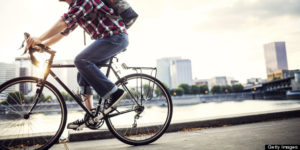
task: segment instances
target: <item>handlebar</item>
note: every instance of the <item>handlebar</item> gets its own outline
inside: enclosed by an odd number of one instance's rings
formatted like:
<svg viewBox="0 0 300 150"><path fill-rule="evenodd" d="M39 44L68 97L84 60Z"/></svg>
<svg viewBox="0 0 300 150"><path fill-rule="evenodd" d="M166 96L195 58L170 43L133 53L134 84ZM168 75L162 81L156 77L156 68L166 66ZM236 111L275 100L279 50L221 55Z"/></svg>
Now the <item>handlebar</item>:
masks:
<svg viewBox="0 0 300 150"><path fill-rule="evenodd" d="M30 56L31 61L33 65L38 66L39 62L38 61L33 54L33 53L37 52L41 53L45 52L53 56L54 56L56 52L50 49L50 47L48 47L42 44L36 44L36 45L38 48L29 47L29 49L26 49L25 47L23 55L27 53L28 52ZM26 32L24 34L24 41L22 43L21 47L19 49L23 48L26 41L30 36L30 34Z"/></svg>

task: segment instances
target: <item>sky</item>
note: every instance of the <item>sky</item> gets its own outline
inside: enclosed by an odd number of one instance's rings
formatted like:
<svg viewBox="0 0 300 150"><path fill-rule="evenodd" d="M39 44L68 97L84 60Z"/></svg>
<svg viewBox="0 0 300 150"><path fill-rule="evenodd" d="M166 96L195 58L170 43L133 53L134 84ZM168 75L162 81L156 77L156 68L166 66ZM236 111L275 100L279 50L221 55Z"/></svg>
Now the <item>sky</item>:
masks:
<svg viewBox="0 0 300 150"><path fill-rule="evenodd" d="M266 78L266 72L263 48L264 44L277 41L285 41L286 45L288 62L289 69L300 69L300 0L184 0L129 0L130 4L138 12L139 17L135 24L128 30L130 43L127 51L118 55L120 62L124 62L129 66L156 66L156 59L167 57L176 57L180 56L185 59L190 59L192 63L192 68L193 78L202 79L208 79L217 76L228 76L238 80L244 84L248 78ZM0 17L1 21L0 36L0 62L12 63L16 56L21 56L23 50L18 50L23 39L23 33L28 32L34 36L39 36L52 26L67 10L68 4L56 0L11 0L3 2L0 6ZM83 44L83 30L79 28L51 48L57 51L56 59L74 59L77 54L85 47ZM92 42L88 37L88 44Z"/></svg>

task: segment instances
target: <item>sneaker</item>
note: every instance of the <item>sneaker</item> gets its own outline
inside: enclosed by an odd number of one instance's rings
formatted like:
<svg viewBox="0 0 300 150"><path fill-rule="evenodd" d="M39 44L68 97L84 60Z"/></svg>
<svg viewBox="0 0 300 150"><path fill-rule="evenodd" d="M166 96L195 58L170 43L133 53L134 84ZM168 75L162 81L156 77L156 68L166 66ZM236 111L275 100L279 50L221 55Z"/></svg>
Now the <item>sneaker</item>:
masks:
<svg viewBox="0 0 300 150"><path fill-rule="evenodd" d="M116 107L119 102L125 97L126 93L125 94L124 90L120 89L119 88L116 92L111 95L108 103L108 108L111 107Z"/></svg>
<svg viewBox="0 0 300 150"><path fill-rule="evenodd" d="M81 119L80 121L79 119L75 121L68 124L67 127L68 129L72 129L76 130L80 128L78 127L82 127L82 129L84 124L85 126L85 119Z"/></svg>

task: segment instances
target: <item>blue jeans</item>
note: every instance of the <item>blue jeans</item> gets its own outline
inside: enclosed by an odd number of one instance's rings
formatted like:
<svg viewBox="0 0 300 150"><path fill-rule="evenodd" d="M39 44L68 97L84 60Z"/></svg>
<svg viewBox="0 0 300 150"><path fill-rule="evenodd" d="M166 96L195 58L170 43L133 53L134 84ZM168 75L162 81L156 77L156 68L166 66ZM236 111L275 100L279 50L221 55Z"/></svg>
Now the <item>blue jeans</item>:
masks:
<svg viewBox="0 0 300 150"><path fill-rule="evenodd" d="M81 88L81 94L92 94L91 85L97 93L104 99L106 99L113 93L117 90L117 86L108 79L95 64L107 64L108 60L119 53L123 50L128 46L128 36L124 33L120 33L112 36L97 40L90 45L77 55L74 62L79 72L77 78L78 83Z"/></svg>

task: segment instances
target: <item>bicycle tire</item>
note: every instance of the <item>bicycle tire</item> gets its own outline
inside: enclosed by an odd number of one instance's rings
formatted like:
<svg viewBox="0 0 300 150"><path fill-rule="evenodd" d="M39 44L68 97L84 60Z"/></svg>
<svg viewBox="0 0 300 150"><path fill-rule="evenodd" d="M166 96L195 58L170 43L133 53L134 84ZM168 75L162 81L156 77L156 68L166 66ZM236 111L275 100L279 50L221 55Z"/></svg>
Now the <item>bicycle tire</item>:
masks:
<svg viewBox="0 0 300 150"><path fill-rule="evenodd" d="M31 115L26 120L25 115L33 104L28 95L35 95L34 87L39 79L35 77L18 77L10 80L4 83L0 87L0 93L2 97L6 97L6 101L1 103L2 108L6 108L6 110L1 112L6 112L7 114L2 114L2 118L0 117L1 122L3 126L8 125L12 126L5 128L9 131L12 130L16 131L19 130L19 132L8 132L7 135L0 135L0 149L48 149L56 143L63 132L66 124L67 118L67 110L65 102L62 96L56 87L50 83L46 81L42 92L51 96L48 97L48 101L57 102L52 105L48 103L41 103L42 99L41 97L36 107L33 110ZM58 130L54 129L50 131L47 127L48 123L54 120L60 121L57 124ZM19 93L14 95L7 93L12 89L17 90L11 93ZM54 111L48 107L59 107ZM58 117L54 116L59 113ZM17 98L21 98L19 102ZM16 126L15 122L19 122ZM25 130L29 130L27 134ZM53 126L49 127L52 129ZM52 135L47 135L51 133ZM46 98L43 100L47 100ZM53 99L52 94L54 97Z"/></svg>
<svg viewBox="0 0 300 150"><path fill-rule="evenodd" d="M145 145L153 142L160 138L165 132L169 126L172 118L173 107L171 97L168 91L165 87L160 81L153 77L145 74L138 73L136 74L131 74L124 77L117 81L116 85L120 87L123 83L129 85L131 80L138 79L143 79L151 81L162 93L162 95L157 94L161 97L155 102L155 94L152 93L149 99L146 98L143 105L147 107L143 109L148 109L152 112L146 114L141 117L148 117L154 110L154 108L160 109L167 110L167 115L164 117L158 116L161 118L165 118L165 120L162 119L163 125L155 125L155 123L149 121L149 123L145 120L145 126L141 126L137 127L137 124L133 125L132 129L127 128L123 127L118 128L114 121L109 117L105 118L107 126L111 132L116 138L125 143L131 145ZM159 99L161 99L163 103L165 101L163 104L168 106L163 106L159 103ZM144 93L145 94L147 90L141 89ZM140 94L140 98L143 99L143 94ZM126 120L132 117L124 117ZM158 127L159 128L156 132L154 129ZM121 104L116 108L122 107ZM143 110L142 114L147 112ZM132 135L131 132L137 132ZM126 130L131 130L130 133ZM152 91L154 92L154 85ZM145 137L150 136L149 139ZM137 120L133 122L137 123ZM130 139L132 138L138 138L136 139ZM157 116L155 118L158 120ZM122 116L122 114L118 116ZM120 118L116 118L116 120ZM145 85L140 84L143 86ZM152 119L147 119L150 120ZM151 92L151 88L150 89Z"/></svg>

